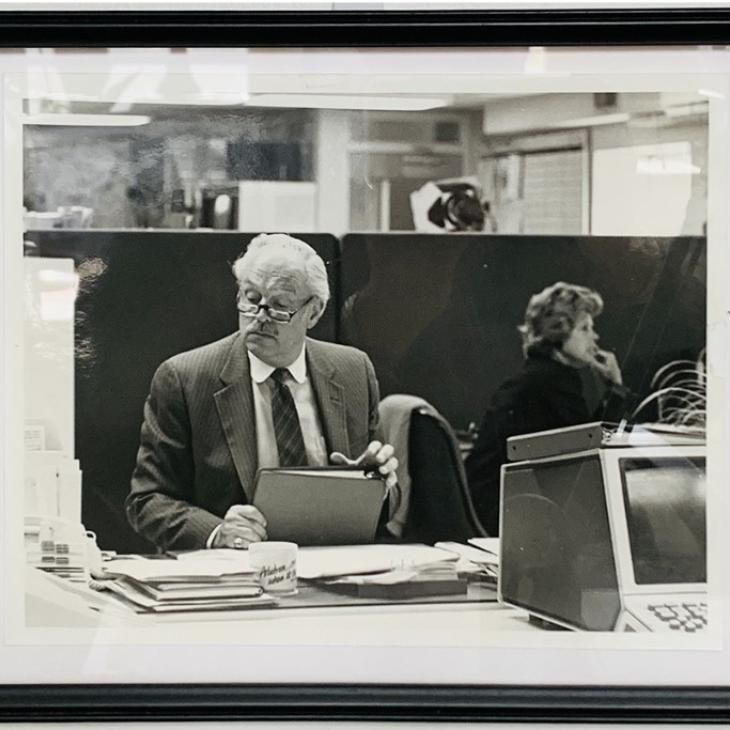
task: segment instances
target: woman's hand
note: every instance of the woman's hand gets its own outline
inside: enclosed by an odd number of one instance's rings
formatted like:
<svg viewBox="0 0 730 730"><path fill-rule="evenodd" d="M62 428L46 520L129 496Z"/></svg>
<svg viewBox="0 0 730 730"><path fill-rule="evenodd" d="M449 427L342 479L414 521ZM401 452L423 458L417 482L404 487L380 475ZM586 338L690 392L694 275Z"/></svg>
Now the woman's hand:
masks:
<svg viewBox="0 0 730 730"><path fill-rule="evenodd" d="M595 369L606 379L615 384L620 386L623 384L621 371L616 358L612 352L597 349L594 354L590 364Z"/></svg>

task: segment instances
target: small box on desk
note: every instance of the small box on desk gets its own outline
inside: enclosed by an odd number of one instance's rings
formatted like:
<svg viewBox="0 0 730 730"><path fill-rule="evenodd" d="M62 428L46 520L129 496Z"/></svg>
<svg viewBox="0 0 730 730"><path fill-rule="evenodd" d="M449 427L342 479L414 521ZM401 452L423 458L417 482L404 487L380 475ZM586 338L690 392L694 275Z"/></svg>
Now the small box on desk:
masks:
<svg viewBox="0 0 730 730"><path fill-rule="evenodd" d="M395 567L383 572L355 575L345 575L323 583L324 587L340 591L359 598L399 600L432 596L463 595L467 593L467 581L464 576L460 576L454 561L442 561L423 565L419 568L411 567Z"/></svg>
<svg viewBox="0 0 730 730"><path fill-rule="evenodd" d="M358 582L332 582L324 584L326 588L360 598L395 600L447 595L465 595L467 591L467 580L457 577L444 577L440 578L428 577L416 577L400 582L392 582L384 583L372 581Z"/></svg>

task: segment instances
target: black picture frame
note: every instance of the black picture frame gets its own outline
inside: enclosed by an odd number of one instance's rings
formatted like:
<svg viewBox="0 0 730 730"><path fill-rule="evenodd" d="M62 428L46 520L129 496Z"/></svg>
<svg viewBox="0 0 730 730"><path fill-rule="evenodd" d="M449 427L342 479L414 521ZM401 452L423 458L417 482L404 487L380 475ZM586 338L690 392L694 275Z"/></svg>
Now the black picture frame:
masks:
<svg viewBox="0 0 730 730"><path fill-rule="evenodd" d="M219 11L0 11L0 48L163 47L208 47L213 36L217 46L378 47L453 47L627 45L659 46L698 45L724 45L730 42L730 8L618 9L524 10L277 12ZM717 723L730 722L730 681L728 686L703 687L565 686L366 685L362 684L302 685L277 684L257 685L143 685L131 684L57 685L17 684L0 686L0 721L28 721L253 719L280 720L423 720L581 722L636 722Z"/></svg>
<svg viewBox="0 0 730 730"><path fill-rule="evenodd" d="M556 686L527 687L510 685L495 687L460 685L429 686L377 684L310 685L290 684L256 686L223 684L171 685L108 684L104 685L36 685L0 687L0 721L100 721L247 720L336 721L531 722L642 723L727 723L729 715L727 687L686 688L682 687L647 688L586 686L582 687Z"/></svg>
<svg viewBox="0 0 730 730"><path fill-rule="evenodd" d="M373 11L356 10L248 11L237 10L195 11L156 10L88 11L5 11L1 13L0 47L202 47L210 44L206 32L214 33L216 47L259 47L277 45L304 47L345 47L349 46L386 47L440 46L444 47L549 45L720 45L726 43L730 29L730 15L727 9L713 7L653 8L514 9ZM119 29L123 27L128 31L120 37Z"/></svg>

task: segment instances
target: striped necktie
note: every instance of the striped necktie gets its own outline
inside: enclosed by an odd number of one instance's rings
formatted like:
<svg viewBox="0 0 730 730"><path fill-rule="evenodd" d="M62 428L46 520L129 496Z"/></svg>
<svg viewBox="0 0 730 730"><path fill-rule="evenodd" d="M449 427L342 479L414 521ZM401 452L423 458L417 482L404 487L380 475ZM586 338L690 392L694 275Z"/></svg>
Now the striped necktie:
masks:
<svg viewBox="0 0 730 730"><path fill-rule="evenodd" d="M292 394L284 380L289 371L280 368L274 371L271 376L272 386L271 407L275 434L279 456L279 465L283 467L302 466L308 464L301 428Z"/></svg>

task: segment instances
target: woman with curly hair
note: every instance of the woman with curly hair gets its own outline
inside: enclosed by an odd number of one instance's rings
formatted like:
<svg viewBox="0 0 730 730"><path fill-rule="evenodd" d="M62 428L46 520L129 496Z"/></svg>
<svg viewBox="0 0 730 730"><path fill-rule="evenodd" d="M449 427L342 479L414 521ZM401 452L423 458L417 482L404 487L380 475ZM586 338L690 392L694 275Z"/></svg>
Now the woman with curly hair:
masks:
<svg viewBox="0 0 730 730"><path fill-rule="evenodd" d="M586 287L558 282L531 297L526 310L524 324L518 328L522 336L525 361L521 371L500 386L494 395L482 421L477 441L465 464L474 506L489 535L498 535L499 515L500 468L506 460L506 441L512 436L603 420L619 420L624 414L628 404L628 390L623 387L620 369L614 354L598 348L598 334L593 330L594 320L603 310L603 301L598 293Z"/></svg>

